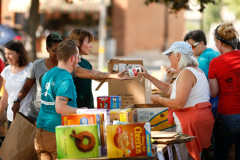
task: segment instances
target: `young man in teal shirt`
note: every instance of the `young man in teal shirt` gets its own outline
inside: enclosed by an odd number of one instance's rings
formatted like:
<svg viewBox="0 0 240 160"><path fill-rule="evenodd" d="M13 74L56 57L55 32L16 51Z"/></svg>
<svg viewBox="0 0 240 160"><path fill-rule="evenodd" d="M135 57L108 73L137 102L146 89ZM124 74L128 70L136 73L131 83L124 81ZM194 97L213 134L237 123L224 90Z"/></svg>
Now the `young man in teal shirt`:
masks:
<svg viewBox="0 0 240 160"><path fill-rule="evenodd" d="M35 143L35 148L38 154L41 159L57 159L56 142L55 131L55 127L61 125L61 114L71 114L76 113L77 108L76 100L77 96L74 84L71 73L76 67L79 60L79 51L76 42L68 40L60 42L56 52L58 60L58 65L50 70L46 73L44 75L41 82L41 106L39 114L37 120L37 127Z"/></svg>

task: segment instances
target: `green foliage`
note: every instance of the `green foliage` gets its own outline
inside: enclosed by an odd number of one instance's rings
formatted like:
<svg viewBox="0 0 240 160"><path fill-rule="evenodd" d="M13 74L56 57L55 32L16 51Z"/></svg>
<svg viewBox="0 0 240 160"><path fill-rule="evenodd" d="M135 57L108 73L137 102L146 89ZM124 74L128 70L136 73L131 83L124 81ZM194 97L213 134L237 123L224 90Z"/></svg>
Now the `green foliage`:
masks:
<svg viewBox="0 0 240 160"><path fill-rule="evenodd" d="M222 5L221 1L219 0L219 1L215 3L217 4L212 5L214 4L209 4L205 9L203 13L202 25L202 29L205 33L209 32L210 27L212 23L216 22L220 22L221 21L221 17L220 12Z"/></svg>
<svg viewBox="0 0 240 160"><path fill-rule="evenodd" d="M189 1L191 0L145 0L145 4L148 5L151 3L163 3L168 6L174 11L176 12L182 9L186 9L189 10ZM213 3L214 5L215 1L213 0L198 0L198 1L200 5L200 9L198 10L202 13L205 7L208 3Z"/></svg>
<svg viewBox="0 0 240 160"><path fill-rule="evenodd" d="M240 1L238 0L223 0L224 4L228 6L229 10L234 13L235 13L237 19L240 19L240 8L239 10L240 6Z"/></svg>

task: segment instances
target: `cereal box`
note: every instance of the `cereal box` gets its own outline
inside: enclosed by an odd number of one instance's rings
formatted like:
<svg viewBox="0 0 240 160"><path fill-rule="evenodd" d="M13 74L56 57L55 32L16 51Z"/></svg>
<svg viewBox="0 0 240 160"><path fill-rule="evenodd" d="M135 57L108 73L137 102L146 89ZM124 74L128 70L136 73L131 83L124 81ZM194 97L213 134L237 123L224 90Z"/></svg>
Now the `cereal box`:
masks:
<svg viewBox="0 0 240 160"><path fill-rule="evenodd" d="M64 115L61 117L62 123L62 125L73 125L88 124L96 124L96 115L92 114L72 114L68 115Z"/></svg>
<svg viewBox="0 0 240 160"><path fill-rule="evenodd" d="M99 156L99 152L98 148L99 144L98 137L98 129L97 125L73 125L69 126L59 126L55 128L56 132L56 137L57 151L58 159L73 159L97 157Z"/></svg>
<svg viewBox="0 0 240 160"><path fill-rule="evenodd" d="M98 97L97 98L97 108L113 109L117 109L121 107L121 96L100 96Z"/></svg>
<svg viewBox="0 0 240 160"><path fill-rule="evenodd" d="M150 134L151 130L149 121L148 123L137 123L121 125L108 125L107 128L107 149L108 157L111 158L132 157L146 156L150 156L152 155L151 148L151 143Z"/></svg>

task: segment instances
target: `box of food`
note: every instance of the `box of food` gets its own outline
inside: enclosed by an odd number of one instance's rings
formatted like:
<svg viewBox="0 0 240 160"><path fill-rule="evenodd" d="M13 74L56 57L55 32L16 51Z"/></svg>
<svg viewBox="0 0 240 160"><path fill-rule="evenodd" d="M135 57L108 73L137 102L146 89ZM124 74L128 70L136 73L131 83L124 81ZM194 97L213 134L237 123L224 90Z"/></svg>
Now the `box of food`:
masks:
<svg viewBox="0 0 240 160"><path fill-rule="evenodd" d="M113 95L117 95L121 96L122 100L122 104L121 108L125 108L127 106L131 104L151 103L151 89L152 89L150 81L142 76L138 76L140 77L134 77L130 80L125 80L123 81L115 79L109 79L108 82L108 90L109 96ZM111 73L119 73L119 72L138 67L143 66L143 60L127 60L111 59L108 64L108 71Z"/></svg>
<svg viewBox="0 0 240 160"><path fill-rule="evenodd" d="M56 137L57 151L58 159L72 159L89 158L99 157L99 152L98 148L99 144L98 137L98 129L97 125L73 125L69 126L59 126L55 128L56 133Z"/></svg>
<svg viewBox="0 0 240 160"><path fill-rule="evenodd" d="M106 129L107 129L107 149L108 157L111 158L131 157L150 156L152 155L151 148L151 140L150 136L151 130L150 123L148 122L146 123L137 123L121 125L108 125Z"/></svg>
<svg viewBox="0 0 240 160"><path fill-rule="evenodd" d="M123 122L128 122L132 123L137 122L137 111L134 109L129 108L127 109L118 109L118 110L116 109L110 110L110 120L111 122L115 120L117 120Z"/></svg>
<svg viewBox="0 0 240 160"><path fill-rule="evenodd" d="M98 97L97 98L97 108L112 109L116 109L120 108L122 104L121 103L121 96L100 96Z"/></svg>
<svg viewBox="0 0 240 160"><path fill-rule="evenodd" d="M172 124L172 125L168 123L168 107L165 107L159 104L133 104L126 107L130 108L134 108L137 112L137 122L150 122L150 123L152 127L151 131L167 131L171 132L175 131L175 124Z"/></svg>
<svg viewBox="0 0 240 160"><path fill-rule="evenodd" d="M76 125L93 124L97 124L99 132L98 132L100 140L100 145L105 145L104 135L103 122L104 118L104 114L97 114L91 113L93 114L78 114L62 115L62 125Z"/></svg>
<svg viewBox="0 0 240 160"><path fill-rule="evenodd" d="M75 125L90 124L96 124L96 115L94 114L72 114L68 115L63 115L61 116L62 124L63 125Z"/></svg>

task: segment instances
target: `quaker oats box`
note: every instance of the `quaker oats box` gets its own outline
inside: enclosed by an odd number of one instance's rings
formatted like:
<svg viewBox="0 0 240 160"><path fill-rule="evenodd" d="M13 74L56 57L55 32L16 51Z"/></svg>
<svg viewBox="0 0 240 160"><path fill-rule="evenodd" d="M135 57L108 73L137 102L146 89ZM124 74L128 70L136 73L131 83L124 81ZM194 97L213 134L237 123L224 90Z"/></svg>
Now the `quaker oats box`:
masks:
<svg viewBox="0 0 240 160"><path fill-rule="evenodd" d="M116 109L120 108L122 104L121 103L121 96L100 96L98 97L97 98L97 108L102 109L100 108L109 109Z"/></svg>
<svg viewBox="0 0 240 160"><path fill-rule="evenodd" d="M151 146L151 140L150 136L151 130L150 124L151 123L148 122L144 123L136 123L121 125L108 125L106 129L107 131L107 152L108 158L114 158L131 157L150 156L152 155Z"/></svg>
<svg viewBox="0 0 240 160"><path fill-rule="evenodd" d="M55 128L56 133L56 137L57 151L58 159L73 159L90 158L94 158L99 156L99 150L98 145L99 147L98 134L98 129L97 125L71 125L69 126L59 126Z"/></svg>

